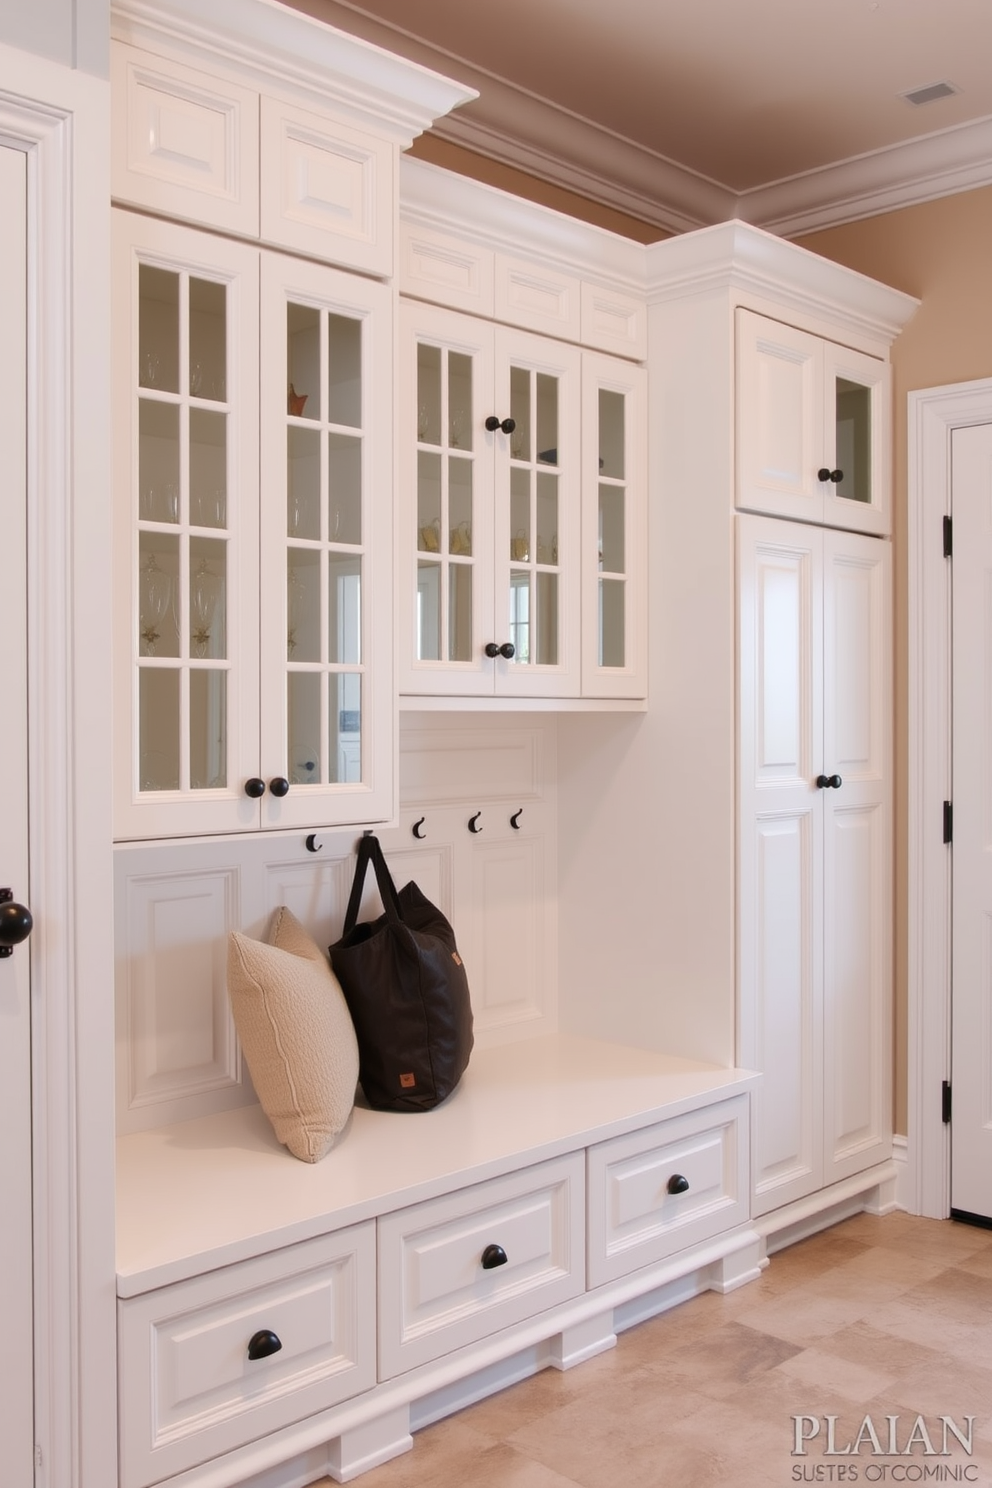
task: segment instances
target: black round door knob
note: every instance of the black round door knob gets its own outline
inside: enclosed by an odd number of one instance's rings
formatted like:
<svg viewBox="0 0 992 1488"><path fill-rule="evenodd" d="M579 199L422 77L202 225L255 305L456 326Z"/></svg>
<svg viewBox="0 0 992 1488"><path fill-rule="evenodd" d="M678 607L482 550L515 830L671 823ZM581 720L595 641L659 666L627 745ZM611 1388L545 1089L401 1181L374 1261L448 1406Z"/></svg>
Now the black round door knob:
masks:
<svg viewBox="0 0 992 1488"><path fill-rule="evenodd" d="M821 789L828 788L839 789L842 785L842 777L838 774L834 774L828 777L822 774L817 777L816 785Z"/></svg>
<svg viewBox="0 0 992 1488"><path fill-rule="evenodd" d="M500 646L496 643L492 641L485 644L484 653L488 658L493 659L500 654Z"/></svg>
<svg viewBox="0 0 992 1488"><path fill-rule="evenodd" d="M482 1268L489 1270L507 1264L508 1258L504 1249L499 1244L489 1244L482 1253L481 1262Z"/></svg>
<svg viewBox="0 0 992 1488"><path fill-rule="evenodd" d="M23 942L29 935L33 927L33 918L28 908L14 901L11 889L0 890L0 956L10 955L14 946Z"/></svg>
<svg viewBox="0 0 992 1488"><path fill-rule="evenodd" d="M515 420L510 417L505 418L501 420L495 415L489 415L485 421L485 427L487 431L492 432L500 430L505 434L510 434L515 431L516 425Z"/></svg>
<svg viewBox="0 0 992 1488"><path fill-rule="evenodd" d="M667 1189L668 1193L674 1195L686 1192L690 1187L688 1179L684 1175L678 1174L674 1174L668 1179Z"/></svg>
<svg viewBox="0 0 992 1488"><path fill-rule="evenodd" d="M269 790L272 795L278 798L284 797L288 794L290 787L289 781L284 777L276 777L269 781Z"/></svg>
<svg viewBox="0 0 992 1488"><path fill-rule="evenodd" d="M244 790L246 795L253 799L258 799L265 794L266 786L264 780L258 777L252 777L245 781Z"/></svg>
<svg viewBox="0 0 992 1488"><path fill-rule="evenodd" d="M269 1329L264 1329L255 1333L249 1341L247 1351L249 1360L258 1360L271 1356L282 1349L281 1341L275 1332Z"/></svg>
<svg viewBox="0 0 992 1488"><path fill-rule="evenodd" d="M844 477L842 469L836 469L832 470L826 467L821 467L817 473L817 477L820 482L825 482L829 481L835 484L841 483Z"/></svg>
<svg viewBox="0 0 992 1488"><path fill-rule="evenodd" d="M508 660L512 659L515 654L515 646L511 643L507 642L498 647L498 654Z"/></svg>

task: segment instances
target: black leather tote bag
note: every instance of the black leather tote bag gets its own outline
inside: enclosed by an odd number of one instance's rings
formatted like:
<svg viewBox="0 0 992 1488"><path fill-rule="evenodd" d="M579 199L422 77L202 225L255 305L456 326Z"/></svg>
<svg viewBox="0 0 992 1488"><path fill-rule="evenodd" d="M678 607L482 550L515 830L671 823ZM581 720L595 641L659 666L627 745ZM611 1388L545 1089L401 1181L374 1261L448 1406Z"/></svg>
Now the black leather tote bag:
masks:
<svg viewBox="0 0 992 1488"><path fill-rule="evenodd" d="M359 1080L369 1105L378 1110L425 1111L435 1107L455 1089L468 1063L473 1046L473 1021L467 976L449 922L412 881L397 893L377 837L367 833L361 840L341 939L329 948L330 962L343 990L356 1031L360 1063ZM356 923L368 864L372 863L385 913L373 922Z"/></svg>

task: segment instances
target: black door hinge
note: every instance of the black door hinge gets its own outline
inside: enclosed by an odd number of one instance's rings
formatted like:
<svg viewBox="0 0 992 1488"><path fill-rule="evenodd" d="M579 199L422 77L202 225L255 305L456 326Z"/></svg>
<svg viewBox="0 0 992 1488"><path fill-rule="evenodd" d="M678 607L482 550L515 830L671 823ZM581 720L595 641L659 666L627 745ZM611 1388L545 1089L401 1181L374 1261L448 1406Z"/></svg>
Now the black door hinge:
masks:
<svg viewBox="0 0 992 1488"><path fill-rule="evenodd" d="M941 1106L942 1122L946 1124L950 1123L952 1111L952 1090L950 1082L946 1079L942 1081L942 1102Z"/></svg>
<svg viewBox="0 0 992 1488"><path fill-rule="evenodd" d="M952 843L953 825L953 810L951 801L943 801L943 841L945 845Z"/></svg>
<svg viewBox="0 0 992 1488"><path fill-rule="evenodd" d="M948 558L952 556L952 518L948 515L943 515L943 557Z"/></svg>

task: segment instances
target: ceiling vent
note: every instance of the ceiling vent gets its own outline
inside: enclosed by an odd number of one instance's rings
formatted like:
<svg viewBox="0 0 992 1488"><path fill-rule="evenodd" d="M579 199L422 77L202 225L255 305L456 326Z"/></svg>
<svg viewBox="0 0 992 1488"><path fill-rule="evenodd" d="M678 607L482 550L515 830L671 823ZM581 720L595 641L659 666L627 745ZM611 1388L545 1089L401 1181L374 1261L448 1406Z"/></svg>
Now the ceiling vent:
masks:
<svg viewBox="0 0 992 1488"><path fill-rule="evenodd" d="M956 94L960 90L946 81L941 81L910 90L899 95L912 105L917 106Z"/></svg>

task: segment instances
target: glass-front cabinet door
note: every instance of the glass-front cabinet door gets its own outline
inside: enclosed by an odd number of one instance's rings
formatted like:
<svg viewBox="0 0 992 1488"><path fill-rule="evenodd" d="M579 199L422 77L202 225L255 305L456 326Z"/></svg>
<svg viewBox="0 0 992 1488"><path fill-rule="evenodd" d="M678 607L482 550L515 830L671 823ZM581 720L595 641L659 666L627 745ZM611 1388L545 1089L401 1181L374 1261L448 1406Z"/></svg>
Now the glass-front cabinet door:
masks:
<svg viewBox="0 0 992 1488"><path fill-rule="evenodd" d="M386 286L280 255L263 253L261 283L261 696L260 774L268 786L262 809L263 824L294 825L370 822L387 818L392 808L392 485L391 294Z"/></svg>
<svg viewBox="0 0 992 1488"><path fill-rule="evenodd" d="M583 353L583 532L591 538L583 542L582 655L582 696L639 698L647 694L647 646L646 587L647 557L645 507L646 471L646 370L612 357Z"/></svg>
<svg viewBox="0 0 992 1488"><path fill-rule="evenodd" d="M129 213L115 213L115 278L115 833L123 839L382 820L392 812L390 298L384 286Z"/></svg>
<svg viewBox="0 0 992 1488"><path fill-rule="evenodd" d="M126 213L115 213L115 635L115 831L124 838L251 827L259 809L244 793L244 777L257 772L258 495L257 466L258 250Z"/></svg>
<svg viewBox="0 0 992 1488"><path fill-rule="evenodd" d="M580 355L577 349L451 312L408 302L401 307L404 468L400 537L404 571L399 632L402 692L409 694L536 696L579 695Z"/></svg>
<svg viewBox="0 0 992 1488"><path fill-rule="evenodd" d="M511 696L578 696L581 687L579 617L582 457L581 436L581 352L576 348L499 326L495 334L495 414L502 422L495 446L495 606L493 643L498 646L496 691ZM509 433L501 433L508 412Z"/></svg>
<svg viewBox="0 0 992 1488"><path fill-rule="evenodd" d="M887 534L891 528L888 447L883 433L887 423L890 369L886 361L741 308L737 309L737 507L869 533Z"/></svg>
<svg viewBox="0 0 992 1488"><path fill-rule="evenodd" d="M825 493L823 521L828 525L882 534L890 531L889 502L890 479L888 442L883 433L888 424L889 364L834 343L823 343L824 430L827 459L824 468L817 472L818 477L826 477L822 484Z"/></svg>

